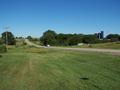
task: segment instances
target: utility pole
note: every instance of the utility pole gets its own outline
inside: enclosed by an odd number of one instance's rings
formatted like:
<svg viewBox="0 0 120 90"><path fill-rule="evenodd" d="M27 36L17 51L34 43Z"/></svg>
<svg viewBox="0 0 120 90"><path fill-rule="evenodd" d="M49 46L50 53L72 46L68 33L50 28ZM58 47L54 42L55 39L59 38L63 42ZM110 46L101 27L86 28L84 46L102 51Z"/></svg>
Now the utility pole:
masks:
<svg viewBox="0 0 120 90"><path fill-rule="evenodd" d="M6 43L6 48L9 49L7 48L8 42L8 30L11 28L9 27L5 27L6 35L5 36L6 40L5 45Z"/></svg>
<svg viewBox="0 0 120 90"><path fill-rule="evenodd" d="M7 32L6 30L6 47L8 45L8 41Z"/></svg>

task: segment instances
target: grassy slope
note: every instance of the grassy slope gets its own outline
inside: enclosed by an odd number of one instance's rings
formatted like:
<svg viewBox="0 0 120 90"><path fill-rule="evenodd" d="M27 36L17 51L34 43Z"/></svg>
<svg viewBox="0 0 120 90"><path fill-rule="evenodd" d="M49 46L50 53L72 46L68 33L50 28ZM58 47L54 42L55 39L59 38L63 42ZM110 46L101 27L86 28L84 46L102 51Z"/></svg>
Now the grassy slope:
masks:
<svg viewBox="0 0 120 90"><path fill-rule="evenodd" d="M120 49L120 42L112 42L110 43L106 43L96 44L92 44L92 47L88 46L90 45L77 46L73 46L73 47L80 48L97 48L110 49Z"/></svg>
<svg viewBox="0 0 120 90"><path fill-rule="evenodd" d="M30 42L34 43L38 45L41 45L41 42L39 41L32 41Z"/></svg>
<svg viewBox="0 0 120 90"><path fill-rule="evenodd" d="M118 56L111 56L106 54L98 53L77 52L73 51L60 51L48 49L27 48L23 47L25 48L14 48L10 49L8 53L2 55L4 56L0 58L0 90L114 90L119 90L120 88L120 57ZM84 80L81 78L88 78L88 80Z"/></svg>

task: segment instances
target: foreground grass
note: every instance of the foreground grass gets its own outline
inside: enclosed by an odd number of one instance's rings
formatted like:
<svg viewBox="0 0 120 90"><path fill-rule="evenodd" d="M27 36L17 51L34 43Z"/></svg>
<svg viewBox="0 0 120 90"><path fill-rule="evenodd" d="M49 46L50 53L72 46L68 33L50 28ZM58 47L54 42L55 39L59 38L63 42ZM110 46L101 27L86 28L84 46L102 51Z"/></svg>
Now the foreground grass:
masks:
<svg viewBox="0 0 120 90"><path fill-rule="evenodd" d="M17 48L11 48L6 54L2 54L2 57L0 57L0 90L114 90L119 90L120 88L120 57L118 56L112 56L107 54L99 53L89 53L85 52L67 51L60 50L46 49L41 49L30 47L32 48L26 47Z"/></svg>

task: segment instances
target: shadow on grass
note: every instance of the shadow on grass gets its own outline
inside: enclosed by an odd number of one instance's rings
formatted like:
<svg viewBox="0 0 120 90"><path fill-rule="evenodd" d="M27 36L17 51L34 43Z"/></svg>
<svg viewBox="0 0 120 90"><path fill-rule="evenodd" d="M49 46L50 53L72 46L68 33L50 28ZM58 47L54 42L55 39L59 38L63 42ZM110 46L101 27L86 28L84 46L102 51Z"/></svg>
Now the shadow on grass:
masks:
<svg viewBox="0 0 120 90"><path fill-rule="evenodd" d="M2 55L0 55L0 58L2 58Z"/></svg>
<svg viewBox="0 0 120 90"><path fill-rule="evenodd" d="M83 80L89 80L89 78L85 77L83 77L79 79Z"/></svg>

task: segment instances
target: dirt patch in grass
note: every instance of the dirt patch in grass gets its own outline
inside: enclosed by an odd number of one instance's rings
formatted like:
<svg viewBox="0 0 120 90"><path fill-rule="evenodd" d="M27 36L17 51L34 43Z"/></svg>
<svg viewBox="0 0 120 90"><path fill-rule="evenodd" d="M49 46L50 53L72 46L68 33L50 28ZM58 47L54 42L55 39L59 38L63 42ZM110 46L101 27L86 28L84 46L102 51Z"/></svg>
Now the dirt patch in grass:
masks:
<svg viewBox="0 0 120 90"><path fill-rule="evenodd" d="M112 53L108 53L114 56L120 56L120 53L114 53L116 52Z"/></svg>

